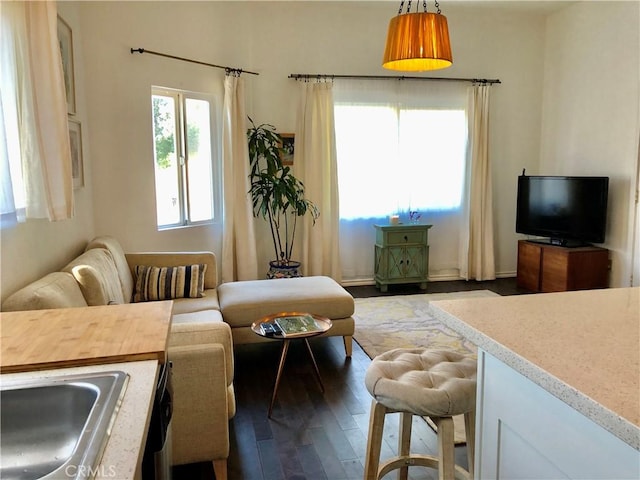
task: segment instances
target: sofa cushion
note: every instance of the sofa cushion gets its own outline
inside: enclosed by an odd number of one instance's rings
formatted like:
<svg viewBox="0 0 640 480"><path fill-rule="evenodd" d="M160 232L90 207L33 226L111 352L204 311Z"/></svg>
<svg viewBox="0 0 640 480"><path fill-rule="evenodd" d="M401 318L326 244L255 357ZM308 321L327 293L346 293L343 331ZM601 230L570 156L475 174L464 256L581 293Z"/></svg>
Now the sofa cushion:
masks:
<svg viewBox="0 0 640 480"><path fill-rule="evenodd" d="M121 285L124 299L126 303L132 302L134 280L128 264L123 250L119 242L114 238L110 236L100 236L92 240L87 246L85 251L96 248L100 248L108 250L112 257L116 268Z"/></svg>
<svg viewBox="0 0 640 480"><path fill-rule="evenodd" d="M194 345L215 344L223 344L226 358L226 376L228 385L232 385L234 376L234 366L232 336L230 326L223 321L222 316L219 311L215 310L204 311L191 313L173 315L169 343L169 348L176 347Z"/></svg>
<svg viewBox="0 0 640 480"><path fill-rule="evenodd" d="M178 314L212 310L220 311L220 309L216 289L205 289L201 298L182 298L174 299L173 313L174 315Z"/></svg>
<svg viewBox="0 0 640 480"><path fill-rule="evenodd" d="M113 303L121 304L125 303L118 273L111 255L107 249L95 248L87 251L65 266L62 271L71 273L75 278L79 285L83 295L86 301L89 306L106 305Z"/></svg>
<svg viewBox="0 0 640 480"><path fill-rule="evenodd" d="M176 314L175 311L172 317L171 327L172 331L178 331L183 332L190 329L193 325L197 324L224 323L220 311L214 310L202 310L204 311L182 313ZM189 344L189 342L175 342L175 338L170 338L170 345L180 345ZM192 343L208 343L203 339L199 339L192 337L190 341ZM177 328L178 324L182 327ZM200 326L197 330L199 331Z"/></svg>
<svg viewBox="0 0 640 480"><path fill-rule="evenodd" d="M204 286L204 276L206 269L206 264L196 264L171 267L160 267L139 265L135 266L135 281L133 302L164 300L168 300L180 298L203 298Z"/></svg>
<svg viewBox="0 0 640 480"><path fill-rule="evenodd" d="M284 311L302 311L317 314L332 319L339 319L350 317L354 312L354 301L352 296L333 279L323 276L306 277L265 280L242 281L225 283L217 287L221 311L225 321L232 327L239 327L250 326L254 321L263 316Z"/></svg>
<svg viewBox="0 0 640 480"><path fill-rule="evenodd" d="M82 307L86 307L87 304L78 284L75 279L70 273L62 272L53 272L33 282L19 290L10 296L2 303L2 311L19 311L63 308Z"/></svg>

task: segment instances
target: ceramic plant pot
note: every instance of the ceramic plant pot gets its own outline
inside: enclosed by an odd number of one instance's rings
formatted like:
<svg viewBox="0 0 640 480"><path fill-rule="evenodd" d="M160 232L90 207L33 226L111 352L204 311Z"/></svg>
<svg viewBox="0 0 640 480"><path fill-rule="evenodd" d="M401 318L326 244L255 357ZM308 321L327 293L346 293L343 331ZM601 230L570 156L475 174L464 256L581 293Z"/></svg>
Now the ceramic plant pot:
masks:
<svg viewBox="0 0 640 480"><path fill-rule="evenodd" d="M288 278L301 277L300 271L299 271L301 263L297 261L290 261L286 264L282 264L278 261L269 261L270 268L267 274L267 279Z"/></svg>

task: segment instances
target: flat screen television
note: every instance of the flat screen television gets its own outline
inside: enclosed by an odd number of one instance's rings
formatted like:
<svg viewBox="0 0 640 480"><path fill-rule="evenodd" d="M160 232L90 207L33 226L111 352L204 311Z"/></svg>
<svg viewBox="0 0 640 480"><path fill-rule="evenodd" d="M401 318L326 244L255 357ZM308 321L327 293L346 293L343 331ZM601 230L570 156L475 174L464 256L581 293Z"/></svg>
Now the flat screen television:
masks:
<svg viewBox="0 0 640 480"><path fill-rule="evenodd" d="M541 242L567 246L578 246L593 243L603 243L605 239L609 177L568 176L532 176L520 175L518 179L516 222L516 232L529 235L548 237Z"/></svg>

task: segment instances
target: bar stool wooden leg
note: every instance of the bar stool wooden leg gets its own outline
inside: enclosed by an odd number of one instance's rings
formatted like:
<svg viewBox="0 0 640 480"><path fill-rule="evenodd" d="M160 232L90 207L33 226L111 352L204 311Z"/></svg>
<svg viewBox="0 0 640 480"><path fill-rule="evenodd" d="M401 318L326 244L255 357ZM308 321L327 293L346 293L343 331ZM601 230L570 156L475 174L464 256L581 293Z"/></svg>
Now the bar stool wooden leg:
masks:
<svg viewBox="0 0 640 480"><path fill-rule="evenodd" d="M473 407L473 396L476 390L477 363L474 358L454 352L425 349L405 349L399 348L384 353L374 358L366 373L365 382L372 399L365 465L365 480L378 480L394 470L398 470L397 480L407 480L410 467L423 467L438 469L438 480L469 480L469 472L460 465L455 465L454 426L453 417L465 413L465 428L467 435L469 468L472 478L474 469L474 412L466 413L465 409ZM431 418L437 426L438 455L410 453L412 419L414 415ZM385 414L394 412L400 413L398 447L397 455L381 461L380 456ZM455 365L455 382L434 382L430 380L432 371L441 375L445 364ZM444 409L440 403L433 404L431 400L441 397L443 393L450 399L448 408ZM429 372L425 376L413 372ZM438 397L431 396L437 391Z"/></svg>
<svg viewBox="0 0 640 480"><path fill-rule="evenodd" d="M438 435L438 458L439 464L438 466L439 480L453 480L455 468L454 441L454 432L453 419L449 417L442 418L432 417L437 427Z"/></svg>
<svg viewBox="0 0 640 480"><path fill-rule="evenodd" d="M387 410L385 406L373 399L371 405L369 428L369 433L367 443L367 450L365 463L364 480L378 480L378 472L385 417Z"/></svg>
<svg viewBox="0 0 640 480"><path fill-rule="evenodd" d="M412 422L413 414L406 412L401 412L399 437L398 438L398 455L401 457L409 457L410 453L410 444L412 428ZM408 465L405 467L401 467L398 471L398 480L407 480L408 476Z"/></svg>
<svg viewBox="0 0 640 480"><path fill-rule="evenodd" d="M474 468L475 446L475 410L464 414L465 424L466 446L467 452L468 466L469 478L472 479L474 478Z"/></svg>

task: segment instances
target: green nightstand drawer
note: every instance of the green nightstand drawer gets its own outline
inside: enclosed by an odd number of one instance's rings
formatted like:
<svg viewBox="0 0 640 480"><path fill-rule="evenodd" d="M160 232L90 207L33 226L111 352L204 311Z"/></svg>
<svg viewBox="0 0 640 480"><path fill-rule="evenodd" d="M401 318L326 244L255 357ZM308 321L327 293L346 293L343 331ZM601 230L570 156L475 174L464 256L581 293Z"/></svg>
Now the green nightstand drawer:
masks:
<svg viewBox="0 0 640 480"><path fill-rule="evenodd" d="M427 240L426 239L427 231L423 229L415 230L408 228L403 231L393 231L387 232L387 245L397 245L410 244L415 243L426 244Z"/></svg>

